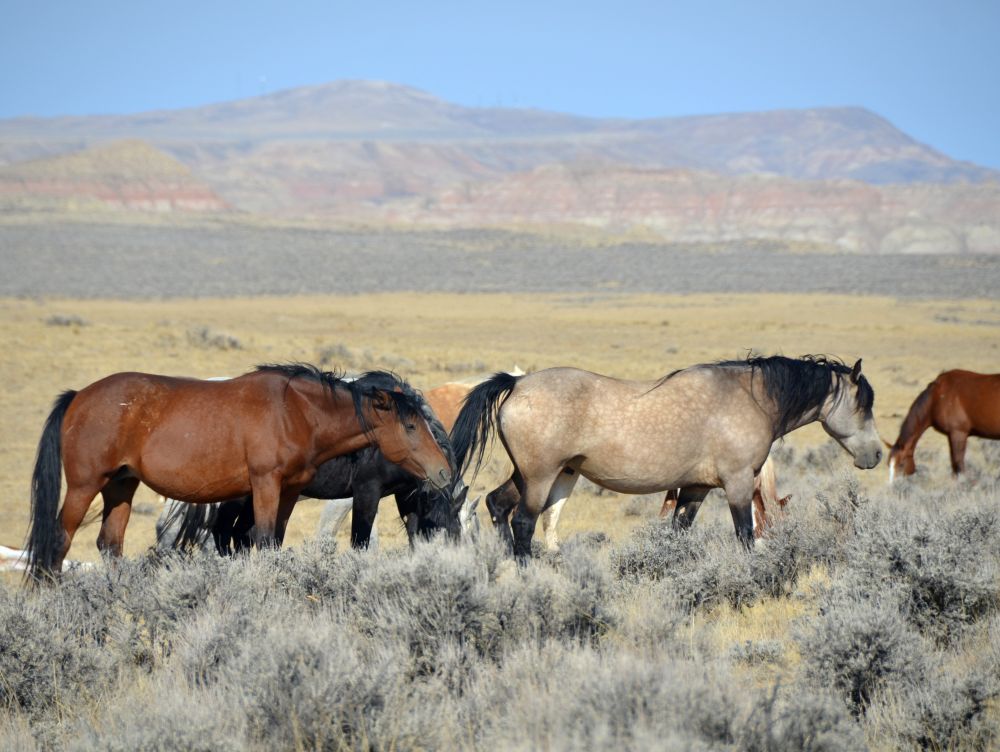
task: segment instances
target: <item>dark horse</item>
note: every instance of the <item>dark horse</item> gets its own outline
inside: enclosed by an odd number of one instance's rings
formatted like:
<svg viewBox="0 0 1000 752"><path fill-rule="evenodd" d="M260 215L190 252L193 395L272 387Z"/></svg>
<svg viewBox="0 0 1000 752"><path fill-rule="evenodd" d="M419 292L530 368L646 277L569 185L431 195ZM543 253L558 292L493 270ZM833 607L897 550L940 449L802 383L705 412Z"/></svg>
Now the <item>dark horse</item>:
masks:
<svg viewBox="0 0 1000 752"><path fill-rule="evenodd" d="M543 510L567 499L581 474L599 486L622 493L644 494L681 488L673 519L676 528L690 525L709 490L717 486L725 489L738 538L748 547L753 544L752 499L755 479L776 439L815 420L853 456L856 467L868 469L880 462L882 451L872 413L874 393L857 362L853 367L821 357L790 358L775 356L692 366L652 381L624 381L572 368L547 369L518 378L499 373L471 391L452 431L452 444L461 469L465 469L478 449L477 470L488 438L495 426L514 465L512 480L520 498L512 522L490 510L498 527L518 557L528 556L536 519Z"/></svg>
<svg viewBox="0 0 1000 752"><path fill-rule="evenodd" d="M97 542L101 551L120 556L133 495L140 481L162 495L194 503L205 503L251 495L255 521L253 536L256 545L272 544L282 538L295 499L325 461L376 444L386 457L441 489L451 484L452 470L413 397L401 391L403 382L386 373L399 390L360 386L306 364L260 366L254 371L229 381L211 381L122 372L105 378L78 392L68 391L59 396L44 426L32 479L32 517L27 546L30 576L37 578L59 571L74 535L96 494L103 494L103 521ZM65 468L68 489L60 512L60 468Z"/></svg>
<svg viewBox="0 0 1000 752"><path fill-rule="evenodd" d="M957 476L964 471L964 457L968 436L1000 440L1000 374L981 374L964 370L951 370L942 373L924 389L912 404L903 422L896 442L890 446L889 463L889 478L892 483L899 468L906 476L915 473L914 451L919 438L928 428L932 428L948 437L953 475Z"/></svg>
<svg viewBox="0 0 1000 752"><path fill-rule="evenodd" d="M439 447L448 459L453 475L453 482L443 490L427 488L425 483L399 465L390 461L378 447L370 446L351 454L334 458L323 463L311 481L301 489L300 496L317 499L337 499L353 497L351 544L358 549L368 545L380 499L394 493L400 517L405 521L410 538L443 529L456 538L459 533L458 514L465 500L467 489L455 467L448 433L423 395L406 384L401 385L382 372L364 374L353 383L359 388L399 389L417 404ZM160 547L200 547L210 533L219 554L227 555L250 546L249 532L254 523L253 507L249 497L205 505L184 504L171 500L157 524L157 540Z"/></svg>

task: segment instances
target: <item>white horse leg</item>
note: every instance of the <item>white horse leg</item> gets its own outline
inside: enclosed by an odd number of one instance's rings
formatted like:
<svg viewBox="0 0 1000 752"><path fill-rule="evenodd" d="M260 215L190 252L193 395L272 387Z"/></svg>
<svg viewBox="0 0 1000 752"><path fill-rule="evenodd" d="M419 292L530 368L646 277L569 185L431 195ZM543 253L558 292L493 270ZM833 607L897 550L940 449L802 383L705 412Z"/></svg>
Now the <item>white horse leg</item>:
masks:
<svg viewBox="0 0 1000 752"><path fill-rule="evenodd" d="M548 504L549 499L565 499L575 483L578 472L564 473L561 467L555 473L544 476L530 478L522 471L524 482L524 492L511 521L515 556L522 561L531 556L531 542L538 517Z"/></svg>
<svg viewBox="0 0 1000 752"><path fill-rule="evenodd" d="M544 510L540 516L543 534L547 549L551 551L558 551L559 547L559 541L557 531L557 526L560 515L566 501L566 497L557 501L551 506Z"/></svg>
<svg viewBox="0 0 1000 752"><path fill-rule="evenodd" d="M335 499L329 500L324 504L317 530L317 537L332 537L336 536L346 517L353 507L353 498Z"/></svg>
<svg viewBox="0 0 1000 752"><path fill-rule="evenodd" d="M566 466L557 478L552 487L547 498L545 510L541 514L543 534L547 549L553 551L559 551L559 541L556 527L565 503L571 494L580 475L577 469Z"/></svg>

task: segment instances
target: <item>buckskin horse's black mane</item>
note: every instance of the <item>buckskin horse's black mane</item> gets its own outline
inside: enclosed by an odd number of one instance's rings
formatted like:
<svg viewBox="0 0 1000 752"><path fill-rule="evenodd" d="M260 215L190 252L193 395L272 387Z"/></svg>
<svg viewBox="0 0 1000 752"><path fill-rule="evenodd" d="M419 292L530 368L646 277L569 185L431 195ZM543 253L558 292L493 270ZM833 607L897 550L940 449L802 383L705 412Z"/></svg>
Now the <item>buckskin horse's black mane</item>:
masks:
<svg viewBox="0 0 1000 752"><path fill-rule="evenodd" d="M820 408L832 390L836 395L842 387L841 381L833 375L850 375L853 369L838 359L820 355L808 355L797 358L782 356L761 357L752 355L743 360L729 360L695 366L692 368L750 368L752 378L759 376L763 381L765 392L778 408L778 414L775 419L775 436L785 435L803 416ZM860 410L870 411L873 405L874 391L864 375L860 375L857 382L856 405ZM669 374L658 382L657 387L682 371L678 370Z"/></svg>

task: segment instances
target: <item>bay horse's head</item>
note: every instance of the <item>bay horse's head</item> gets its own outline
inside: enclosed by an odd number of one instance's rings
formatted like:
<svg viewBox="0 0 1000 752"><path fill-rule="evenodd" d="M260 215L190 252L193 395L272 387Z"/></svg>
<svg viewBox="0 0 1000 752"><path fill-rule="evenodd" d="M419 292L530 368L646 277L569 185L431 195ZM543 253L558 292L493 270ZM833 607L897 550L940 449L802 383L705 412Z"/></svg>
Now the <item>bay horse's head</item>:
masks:
<svg viewBox="0 0 1000 752"><path fill-rule="evenodd" d="M354 384L363 396L368 391L370 406L368 422L374 434L377 424L381 425L381 435L376 435L376 442L384 457L418 478L427 480L425 486L409 494L402 503L408 508L405 516L413 512L416 531L427 535L444 528L454 539L460 535L459 511L465 498L464 485L457 471L448 434L427 402L420 393L390 373L377 371L364 374ZM421 464L421 457L432 455L436 463L432 468ZM394 425L390 418L393 413L400 417L399 425ZM414 427L425 428L430 440L429 444L424 431L415 432Z"/></svg>
<svg viewBox="0 0 1000 752"><path fill-rule="evenodd" d="M403 382L399 382L399 391L387 389L359 386L360 408L366 430L371 434L374 443L388 460L437 489L449 488L454 474L452 464L437 440L422 410L422 402L411 389L402 390Z"/></svg>
<svg viewBox="0 0 1000 752"><path fill-rule="evenodd" d="M820 411L819 419L825 431L853 456L856 468L871 469L878 465L882 457L882 441L876 427L872 411L875 392L861 371L862 362L859 358L852 368L838 362L826 361L832 372L832 388Z"/></svg>

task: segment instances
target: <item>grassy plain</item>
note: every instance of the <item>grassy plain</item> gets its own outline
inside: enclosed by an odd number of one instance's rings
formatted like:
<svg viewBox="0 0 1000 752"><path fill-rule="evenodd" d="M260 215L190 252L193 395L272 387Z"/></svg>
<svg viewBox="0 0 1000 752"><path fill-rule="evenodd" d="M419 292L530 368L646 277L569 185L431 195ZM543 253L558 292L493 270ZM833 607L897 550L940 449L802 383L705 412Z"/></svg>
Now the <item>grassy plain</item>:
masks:
<svg viewBox="0 0 1000 752"><path fill-rule="evenodd" d="M690 295L609 294L542 295L401 293L337 296L137 301L0 298L0 382L0 432L0 544L20 546L27 527L29 482L37 440L54 397L63 389L82 387L111 372L135 370L202 377L239 374L262 362L310 361L353 372L369 367L391 368L424 390L447 381L470 380L518 365L526 371L567 364L628 378L652 378L693 363L743 356L750 349L763 354L827 353L851 360L861 356L876 391L875 415L884 438L892 440L913 397L940 371L956 367L995 372L1000 361L1000 302L993 300L916 300L866 296L706 294ZM655 498L633 503L580 489L567 506L559 526L563 539L581 531L604 531L616 540L659 509ZM126 553L136 554L151 544L157 509L152 492L140 488L126 538ZM312 534L319 515L319 502L302 502L292 518L288 541L293 544ZM94 560L97 525L82 530L74 542L70 558ZM383 543L394 546L403 540L391 503L378 516ZM792 435L787 443L794 448L815 446L827 438L815 424ZM473 494L490 490L504 470L498 460L474 483ZM842 467L869 487L885 483L884 467L869 473L855 472L845 454ZM706 505L707 524L730 524L723 504ZM924 441L925 453L945 454L945 439L931 433Z"/></svg>

